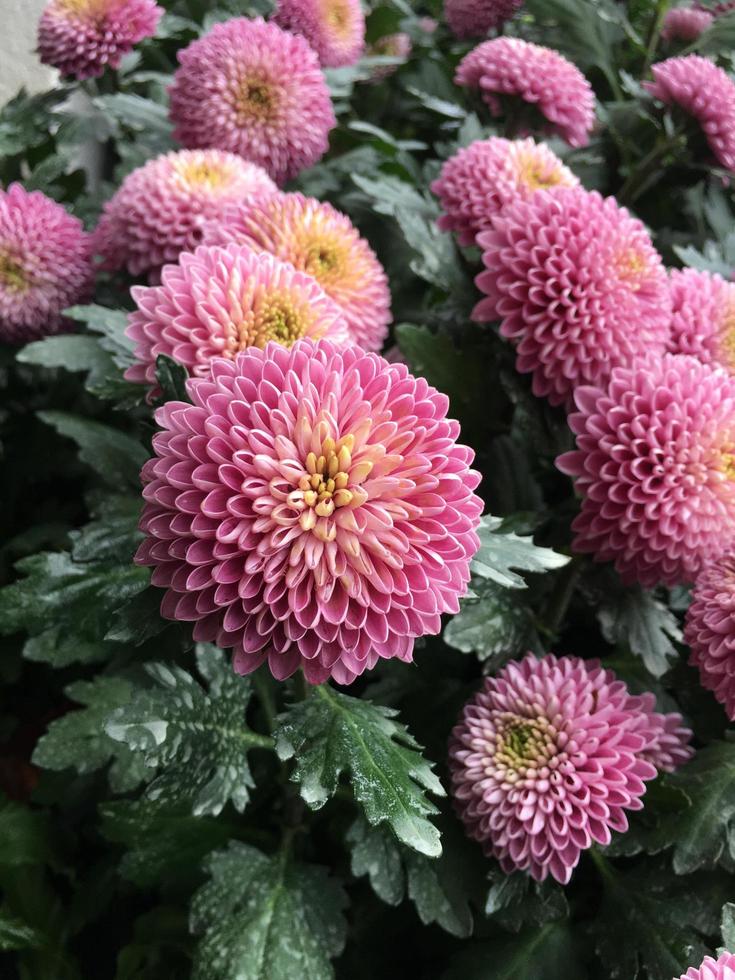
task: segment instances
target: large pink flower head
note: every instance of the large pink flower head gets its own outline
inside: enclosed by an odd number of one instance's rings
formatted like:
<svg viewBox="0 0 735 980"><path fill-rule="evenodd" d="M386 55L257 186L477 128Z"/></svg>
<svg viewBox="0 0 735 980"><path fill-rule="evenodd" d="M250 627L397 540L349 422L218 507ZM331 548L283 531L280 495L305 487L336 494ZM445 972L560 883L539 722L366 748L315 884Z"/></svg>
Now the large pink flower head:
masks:
<svg viewBox="0 0 735 980"><path fill-rule="evenodd" d="M714 156L723 167L735 172L735 84L724 71L707 58L695 55L668 59L652 66L653 82L644 82L644 86L654 97L667 104L677 106L697 120L701 127Z"/></svg>
<svg viewBox="0 0 735 980"><path fill-rule="evenodd" d="M513 96L537 107L549 124L550 131L560 136L573 147L586 146L595 120L595 98L590 84L576 66L554 50L515 38L499 37L481 44L462 59L455 74L455 82L460 85L479 88L493 115L499 116L504 112L499 96Z"/></svg>
<svg viewBox="0 0 735 980"><path fill-rule="evenodd" d="M677 7L667 11L661 31L661 37L665 40L695 41L711 25L714 19L713 14L705 10L689 7Z"/></svg>
<svg viewBox="0 0 735 980"><path fill-rule="evenodd" d="M140 41L155 34L158 22L165 10L152 0L51 0L42 12L38 26L38 51L42 62L58 69L62 75L73 76L79 80L102 75L107 66L116 69L125 55Z"/></svg>
<svg viewBox="0 0 735 980"><path fill-rule="evenodd" d="M262 168L231 153L209 149L172 152L153 159L128 175L112 198L106 203L94 237L95 251L102 256L104 269L115 270L125 266L132 275L157 272L163 264L176 261L182 251L189 251L201 242L202 227L205 221L220 216L227 204L242 201L252 195L275 193L278 189Z"/></svg>
<svg viewBox="0 0 735 980"><path fill-rule="evenodd" d="M234 241L247 245L255 250L268 252L313 277L341 309L348 326L351 341L369 350L379 350L383 345L391 318L390 309L391 298L386 275L381 264L367 242L362 238L347 217L328 204L296 193L267 196L243 205L228 208L220 220L212 221L204 230L204 243L223 244Z"/></svg>
<svg viewBox="0 0 735 980"><path fill-rule="evenodd" d="M494 30L500 27L516 13L523 5L524 0L444 0L444 15L450 29L455 36L462 39L485 36L489 30Z"/></svg>
<svg viewBox="0 0 735 980"><path fill-rule="evenodd" d="M735 980L735 953L723 952L716 961L713 957L707 956L698 968L691 967L677 980Z"/></svg>
<svg viewBox="0 0 735 980"><path fill-rule="evenodd" d="M672 585L694 581L703 566L735 545L735 377L688 356L667 354L647 357L629 367L615 368L607 388L581 387L574 393L579 410L568 418L579 448L558 458L557 467L575 478L576 488L583 496L581 511L573 523L575 550L592 553L597 561L612 561L625 582L637 581L647 587L660 583Z"/></svg>
<svg viewBox="0 0 735 980"><path fill-rule="evenodd" d="M178 53L179 66L170 89L170 114L174 127L174 136L187 148L214 147L234 152L261 166L280 184L319 160L328 148L329 134L336 123L328 88L316 56L305 39L259 19L235 18L216 25L205 35Z"/></svg>
<svg viewBox="0 0 735 980"><path fill-rule="evenodd" d="M301 340L288 349L276 344L244 350L235 360L214 360L210 378L187 383L193 405L169 402L156 413L163 431L153 438L156 456L143 467L145 507L140 526L146 535L136 561L154 566L153 583L168 589L161 608L165 617L195 621L194 637L234 648L234 669L247 674L267 660L272 673L281 680L301 667L311 684L331 678L346 684L383 657L411 660L414 637L440 632L442 613L455 612L469 579L469 563L479 544L476 531L483 503L473 492L481 477L469 467L474 453L456 442L460 426L446 417L448 399L406 369L354 346L341 350L328 341Z"/></svg>
<svg viewBox="0 0 735 980"><path fill-rule="evenodd" d="M278 0L274 20L282 28L304 36L316 53L323 67L338 67L355 64L359 60L365 45L365 19L360 0Z"/></svg>
<svg viewBox="0 0 735 980"><path fill-rule="evenodd" d="M641 810L646 781L656 777L656 767L643 756L651 738L646 730L647 721L621 681L595 661L548 655L539 660L529 654L523 660L510 663L495 676L486 678L481 690L465 707L450 740L450 770L455 804L470 836L482 843L485 852L497 859L506 873L525 869L538 881L550 875L563 884L568 882L582 852L594 843L609 844L612 830L625 831L628 826L625 810Z"/></svg>
<svg viewBox="0 0 735 980"><path fill-rule="evenodd" d="M28 192L17 182L5 190L0 189L0 341L16 344L23 343L63 330L67 323L61 314L64 309L90 297L94 277L91 256L91 242L80 221L39 191Z"/></svg>
<svg viewBox="0 0 735 980"><path fill-rule="evenodd" d="M668 349L673 353L692 354L705 363L718 364L735 374L735 283L727 281L717 274L691 269L670 271L670 288L673 306L673 315Z"/></svg>
<svg viewBox="0 0 735 980"><path fill-rule="evenodd" d="M512 202L493 218L493 228L477 236L486 269L475 280L487 298L478 303L472 316L478 320L501 319L500 333L517 345L517 370L533 375L533 393L548 398L552 404L570 403L576 385L605 382L612 368L647 352L666 349L671 317L671 300L665 268L642 223L610 199L578 187L536 192L530 199Z"/></svg>
<svg viewBox="0 0 735 980"><path fill-rule="evenodd" d="M165 266L160 286L133 287L132 294L138 309L129 316L127 335L135 341L136 363L125 373L129 380L155 384L156 358L165 354L185 366L191 375L204 377L208 375L213 357L234 358L239 351L252 346L263 348L271 339L287 346L304 337L329 337L341 345L349 341L347 326L337 305L328 298L312 277L265 253L258 254L245 245L231 244L225 247L200 246L192 253L183 253L178 264Z"/></svg>
<svg viewBox="0 0 735 980"><path fill-rule="evenodd" d="M735 558L729 554L706 566L697 579L692 594L692 600L686 615L685 638L691 649L691 664L698 667L702 685L713 693L719 702L723 704L730 720L735 720Z"/></svg>
<svg viewBox="0 0 735 980"><path fill-rule="evenodd" d="M533 139L515 140L493 137L486 140L479 140L461 149L444 163L439 177L432 183L431 188L439 199L443 212L437 223L440 229L457 233L461 245L472 245L478 233L492 227L492 219L505 205L518 199L528 200L537 190L579 185L578 179L544 143L536 144Z"/></svg>

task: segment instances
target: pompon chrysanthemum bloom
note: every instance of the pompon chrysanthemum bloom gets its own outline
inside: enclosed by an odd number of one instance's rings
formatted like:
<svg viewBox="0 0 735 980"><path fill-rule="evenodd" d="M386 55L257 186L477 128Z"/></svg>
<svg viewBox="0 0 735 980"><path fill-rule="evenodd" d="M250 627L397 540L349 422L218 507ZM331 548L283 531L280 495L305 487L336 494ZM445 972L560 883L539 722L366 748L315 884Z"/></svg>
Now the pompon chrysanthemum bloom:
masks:
<svg viewBox="0 0 735 980"><path fill-rule="evenodd" d="M668 346L670 352L694 355L705 363L718 364L735 374L735 283L724 280L720 275L692 269L670 271L670 288L673 306L671 333Z"/></svg>
<svg viewBox="0 0 735 980"><path fill-rule="evenodd" d="M613 561L623 580L650 587L658 583L673 585L694 581L704 565L731 549L735 542L735 378L721 369L706 365L691 356L666 354L647 357L630 367L614 368L607 388L579 387L574 394L579 410L568 418L579 448L556 459L558 468L575 479L577 489L583 496L581 511L572 524L575 535L573 546L578 552L592 553L597 561Z"/></svg>
<svg viewBox="0 0 735 980"><path fill-rule="evenodd" d="M707 11L691 7L679 7L668 10L665 16L660 36L665 40L671 40L692 41L697 39L712 23L714 19L713 14Z"/></svg>
<svg viewBox="0 0 735 980"><path fill-rule="evenodd" d="M500 116L504 112L499 96L514 96L536 107L549 123L550 132L557 134L574 147L586 146L595 120L595 98L590 84L577 67L554 50L515 38L500 37L482 43L462 59L454 76L456 84L480 89L483 98L494 116Z"/></svg>
<svg viewBox="0 0 735 980"><path fill-rule="evenodd" d="M723 704L730 720L735 720L735 556L726 555L706 567L697 578L686 617L685 638L691 649L690 663L698 668L702 685L713 693L719 702Z"/></svg>
<svg viewBox="0 0 735 980"><path fill-rule="evenodd" d="M184 150L163 155L151 160L128 175L112 198L106 203L94 237L95 251L102 257L104 269L115 270L125 267L133 275L157 272L163 264L176 261L181 251L189 251L201 242L202 227L206 220L220 216L228 203L239 202L253 195L276 193L277 187L262 168L234 154L218 150Z"/></svg>
<svg viewBox="0 0 735 980"><path fill-rule="evenodd" d="M529 200L510 203L493 220L493 230L482 232L477 239L486 269L475 280L487 297L476 305L472 316L479 321L501 320L500 333L517 346L517 370L533 374L533 392L555 404L570 404L576 385L605 382L611 369L649 351L665 351L671 318L671 298L665 268L643 225L614 200L578 187L536 192Z"/></svg>
<svg viewBox="0 0 735 980"><path fill-rule="evenodd" d="M677 980L735 980L735 953L723 952L717 960L709 956L706 957L698 968L691 967Z"/></svg>
<svg viewBox="0 0 735 980"><path fill-rule="evenodd" d="M311 684L330 678L347 684L382 657L411 661L414 637L440 632L442 613L454 613L469 581L469 562L480 544L476 532L483 503L473 492L481 476L469 468L473 451L456 443L460 425L446 418L448 399L404 368L354 346L341 350L328 341L305 341L286 348L270 343L265 350L250 347L233 361L215 359L210 378L187 383L193 405L169 402L156 413L163 432L154 437L155 456L143 469L145 507L140 526L147 536L137 555L137 562L154 566L152 582L167 589L161 612L168 618L195 622L194 638L234 648L234 669L247 674L266 661L273 675L281 680L301 667Z"/></svg>
<svg viewBox="0 0 735 980"><path fill-rule="evenodd" d="M653 764L658 771L671 773L692 758L694 751L690 743L694 732L684 725L682 716L678 713L663 714L656 711L655 697L650 691L640 695L630 696L626 703L627 708L640 714L638 720L633 726L633 730L644 737L644 745L639 754L641 758Z"/></svg>
<svg viewBox="0 0 735 980"><path fill-rule="evenodd" d="M228 208L220 220L213 221L204 228L204 243L223 244L234 241L271 254L314 277L322 288L340 307L347 322L351 341L369 350L379 350L384 343L391 318L390 307L391 298L386 275L382 266L367 242L361 238L349 219L329 204L295 193L265 197L247 204Z"/></svg>
<svg viewBox="0 0 735 980"><path fill-rule="evenodd" d="M457 233L461 245L473 245L477 233L492 227L492 218L507 204L518 199L527 199L538 190L579 185L578 179L544 143L537 144L531 139L513 141L497 137L486 140L479 140L460 150L444 163L439 177L430 186L439 199L443 212L437 223L440 229Z"/></svg>
<svg viewBox="0 0 735 980"><path fill-rule="evenodd" d="M305 39L259 19L235 18L216 25L205 35L178 53L179 66L170 89L170 112L175 137L187 148L213 147L234 152L264 168L275 181L282 183L318 161L328 148L329 134L336 122L328 88L316 56Z"/></svg>
<svg viewBox="0 0 735 980"><path fill-rule="evenodd" d="M468 832L507 872L526 870L538 881L550 875L563 884L568 882L582 852L594 843L609 844L612 830L625 831L628 825L625 810L641 810L646 781L656 777L656 767L643 757L651 736L645 731L647 723L624 684L594 661L548 655L538 661L531 655L507 665L496 676L486 678L480 691L465 707L450 740L450 770L455 804Z"/></svg>
<svg viewBox="0 0 735 980"><path fill-rule="evenodd" d="M125 55L140 41L155 34L158 23L165 10L152 0L52 0L42 12L38 26L38 53L42 62L58 69L62 75L72 76L80 80L102 75L107 65L116 70Z"/></svg>
<svg viewBox="0 0 735 980"><path fill-rule="evenodd" d="M304 36L317 55L323 67L338 67L356 64L365 47L365 19L360 0L278 0L273 20L284 29Z"/></svg>
<svg viewBox="0 0 735 980"><path fill-rule="evenodd" d="M523 5L524 0L444 0L444 14L447 24L454 35L461 39L484 36L491 30L495 30L511 19Z"/></svg>
<svg viewBox="0 0 735 980"><path fill-rule="evenodd" d="M668 59L652 66L653 82L644 82L644 87L656 98L668 105L675 105L696 119L703 131L713 155L723 167L735 172L735 85L726 72L704 57L695 55Z"/></svg>
<svg viewBox="0 0 735 980"><path fill-rule="evenodd" d="M0 189L0 341L15 344L23 343L62 331L69 323L61 315L65 308L90 298L94 278L90 237L84 230L80 221L68 213L62 206L38 191L28 192L17 182L5 190Z"/></svg>
<svg viewBox="0 0 735 980"><path fill-rule="evenodd" d="M369 46L366 53L370 57L388 57L405 60L409 58L412 51L412 41L408 34L399 32L381 37ZM398 65L384 65L373 67L370 77L370 82L375 83L383 80L396 72Z"/></svg>
<svg viewBox="0 0 735 980"><path fill-rule="evenodd" d="M136 342L136 363L125 372L129 380L155 384L156 357L165 354L185 366L191 375L202 377L207 375L214 357L234 358L239 351L251 346L263 348L271 339L288 346L304 336L316 339L328 337L339 344L349 343L348 329L340 309L322 290L313 278L265 253L258 254L245 245L231 244L227 246L201 246L192 253L183 253L178 264L165 266L160 286L133 287L132 294L138 309L129 316L127 335Z"/></svg>

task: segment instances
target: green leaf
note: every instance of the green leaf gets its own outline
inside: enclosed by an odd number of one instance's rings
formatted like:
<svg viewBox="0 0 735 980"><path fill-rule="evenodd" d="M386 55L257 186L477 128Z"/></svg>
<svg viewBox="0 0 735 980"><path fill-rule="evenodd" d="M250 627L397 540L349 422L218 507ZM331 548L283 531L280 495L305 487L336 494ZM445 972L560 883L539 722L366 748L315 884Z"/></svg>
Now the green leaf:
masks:
<svg viewBox="0 0 735 980"><path fill-rule="evenodd" d="M671 661L677 658L678 652L672 641L682 642L682 634L677 619L663 603L641 588L616 591L603 598L597 614L603 634L608 642L615 644L621 643L642 659L647 670L656 677L663 675L671 665Z"/></svg>
<svg viewBox="0 0 735 980"><path fill-rule="evenodd" d="M128 564L121 565L104 562L75 562L69 553L38 553L19 562L16 567L26 576L0 590L0 634L25 631L31 635L23 654L28 658L63 666L74 662L101 659L109 655L111 649L102 640L110 615L120 604L146 587L149 577L147 570Z"/></svg>
<svg viewBox="0 0 735 980"><path fill-rule="evenodd" d="M722 52L730 53L735 45L735 11L731 11L719 15L713 20L708 29L701 34L693 46L700 54L716 54Z"/></svg>
<svg viewBox="0 0 735 980"><path fill-rule="evenodd" d="M604 887L602 905L591 926L598 954L612 980L635 980L644 969L647 980L670 980L683 974L689 966L698 965L709 950L703 941L700 932L708 932L712 924L706 884L701 881L699 889L686 879L675 879L668 873L652 871L647 866L623 876L598 854L595 859L601 871Z"/></svg>
<svg viewBox="0 0 735 980"><path fill-rule="evenodd" d="M187 917L181 909L165 905L159 905L134 921L132 941L120 951L117 958L117 969L114 980L180 980L189 973L191 963L190 948L192 941L189 934Z"/></svg>
<svg viewBox="0 0 735 980"><path fill-rule="evenodd" d="M128 703L115 711L106 723L106 733L116 741L123 742L144 759L147 766L160 769L161 773L148 788L147 797L174 803L191 795L193 814L218 814L229 800L240 813L245 809L253 783L246 754L251 748L272 746L270 739L252 732L245 723L245 713L251 693L251 681L235 674L222 650L206 645L198 645L196 658L199 671L208 683L206 688L181 668L160 663L144 665L155 686L134 691Z"/></svg>
<svg viewBox="0 0 735 980"><path fill-rule="evenodd" d="M723 945L726 950L730 951L735 950L735 904L728 902L723 906L721 914L721 932Z"/></svg>
<svg viewBox="0 0 735 980"><path fill-rule="evenodd" d="M198 876L201 863L210 852L227 844L228 840L237 835L238 827L234 822L208 816L192 816L191 805L172 805L161 801L145 799L105 803L100 807L102 835L109 840L126 845L127 850L119 866L120 874L141 888L150 888L159 883L166 884L186 882Z"/></svg>
<svg viewBox="0 0 735 980"><path fill-rule="evenodd" d="M582 980L586 975L576 948L571 929L563 924L550 923L536 929L529 929L515 936L469 946L452 960L450 967L443 975L442 980Z"/></svg>
<svg viewBox="0 0 735 980"><path fill-rule="evenodd" d="M535 646L538 641L535 632L531 610L519 600L516 593L496 585L491 581L479 581L473 588L473 596L461 600L459 613L452 618L445 629L443 637L448 645L465 653L475 652L481 660L488 660L493 670L522 652Z"/></svg>
<svg viewBox="0 0 735 980"><path fill-rule="evenodd" d="M687 874L701 867L714 865L721 859L731 838L735 813L735 745L729 742L714 742L697 752L688 764L666 779L669 784L682 791L691 802L691 806L682 812L673 814L666 820L670 840L675 842L673 864L677 874Z"/></svg>
<svg viewBox="0 0 735 980"><path fill-rule="evenodd" d="M103 498L94 509L94 520L79 530L70 533L72 544L72 557L75 562L82 563L110 561L129 558L131 561L142 536L138 529L138 524L142 503L139 496L124 496L116 495Z"/></svg>
<svg viewBox="0 0 735 980"><path fill-rule="evenodd" d="M492 869L491 874L491 886L486 897L485 914L493 918L502 928L516 933L523 928L542 926L547 923L569 918L569 908L564 891L557 883L548 878L540 883L533 881L526 873L518 872L508 875L498 869Z"/></svg>
<svg viewBox="0 0 735 980"><path fill-rule="evenodd" d="M25 924L22 920L15 916L6 909L0 909L0 952L38 947L43 940L36 930Z"/></svg>
<svg viewBox="0 0 735 980"><path fill-rule="evenodd" d="M436 807L426 798L425 790L443 796L444 792L440 782L420 753L420 748L404 726L393 720L397 711L339 693L327 685L320 685L303 701L294 705L281 717L276 736L277 753L282 760L296 758L292 781L300 783L302 797L312 809L319 809L336 791L340 775L345 772L370 824L374 826L385 820L402 843L433 858L441 853L440 834L426 816L436 812Z"/></svg>
<svg viewBox="0 0 735 980"><path fill-rule="evenodd" d="M555 34L555 44L580 67L595 65L609 75L614 72L613 52L615 44L623 38L623 31L619 19L620 15L615 4L609 0L595 0L594 4L586 0L527 0L527 8L540 22L547 23L552 20L559 30Z"/></svg>
<svg viewBox="0 0 735 980"><path fill-rule="evenodd" d="M74 306L67 309L64 313L71 318L87 325L90 330L100 335L102 348L109 352L118 368L125 370L134 362L134 342L125 334L128 314L124 311L92 304Z"/></svg>
<svg viewBox="0 0 735 980"><path fill-rule="evenodd" d="M85 386L89 392L97 397L123 401L126 405L135 403L141 399L141 388L122 379L120 370L111 353L104 349L99 338L93 336L69 334L47 337L30 344L17 353L17 360L22 363L32 364L50 368L61 368L73 372L87 372Z"/></svg>
<svg viewBox="0 0 735 980"><path fill-rule="evenodd" d="M454 414L464 418L473 393L482 388L483 368L479 359L467 364L467 354L458 348L447 333L430 331L427 327L406 323L396 325L395 335L399 348L409 364L413 373L420 375L449 398Z"/></svg>
<svg viewBox="0 0 735 980"><path fill-rule="evenodd" d="M148 775L142 759L130 751L127 745L116 742L107 735L104 729L105 723L115 709L129 702L134 689L130 682L120 677L97 676L93 681L78 681L65 688L65 695L83 708L68 713L50 724L48 731L37 743L33 756L33 762L40 767L52 770L74 769L80 775L100 769L112 761L108 776L113 792L124 792L134 789Z"/></svg>
<svg viewBox="0 0 735 980"><path fill-rule="evenodd" d="M55 429L59 434L76 442L79 448L79 457L108 483L113 489L118 490L123 486L138 489L140 485L140 470L148 458L148 452L139 441L120 431L96 421L75 416L59 411L46 410L38 413L40 419Z"/></svg>
<svg viewBox="0 0 735 980"><path fill-rule="evenodd" d="M472 569L475 574L492 581L505 588L525 588L526 584L523 578L511 569L539 573L563 567L570 559L548 548L536 546L531 537L519 536L514 533L504 533L497 530L504 521L500 518L486 515L482 518L478 533L480 538L480 547L472 563Z"/></svg>
<svg viewBox="0 0 735 980"><path fill-rule="evenodd" d="M48 821L45 814L37 810L33 810L17 802L0 798L0 867L13 867L31 864L42 864L47 862L51 855Z"/></svg>
<svg viewBox="0 0 735 980"><path fill-rule="evenodd" d="M190 402L185 383L188 377L187 369L165 355L159 355L156 360L156 379L163 394L162 401L172 400Z"/></svg>
<svg viewBox="0 0 735 980"><path fill-rule="evenodd" d="M351 847L351 871L357 877L368 874L373 891L387 904L396 905L402 900L407 889L409 897L414 903L421 922L427 925L435 922L452 935L465 939L471 934L473 922L467 895L463 893L457 865L445 851L441 857L433 859L416 853L398 842L393 835L382 826L371 827L364 818L358 817L347 833L347 840Z"/></svg>
<svg viewBox="0 0 735 980"><path fill-rule="evenodd" d="M292 862L284 851L270 857L245 844L232 842L228 850L214 854L207 864L212 879L195 894L191 908L191 929L203 935L195 956L192 980L293 980L298 977L314 980L330 980L334 975L330 960L341 952L345 942L346 928L343 912L347 900L340 885L321 867Z"/></svg>

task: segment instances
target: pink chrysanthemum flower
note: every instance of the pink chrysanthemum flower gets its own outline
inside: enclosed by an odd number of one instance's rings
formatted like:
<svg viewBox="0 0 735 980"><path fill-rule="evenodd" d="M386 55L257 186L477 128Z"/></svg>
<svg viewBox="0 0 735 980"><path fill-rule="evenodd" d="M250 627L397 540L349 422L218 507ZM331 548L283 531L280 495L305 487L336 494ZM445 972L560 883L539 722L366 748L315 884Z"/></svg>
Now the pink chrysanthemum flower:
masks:
<svg viewBox="0 0 735 980"><path fill-rule="evenodd" d="M460 150L444 163L439 177L430 186L439 199L443 212L437 223L441 230L457 232L460 245L472 245L478 233L492 227L492 219L507 203L520 199L528 200L537 190L576 186L580 181L544 143L537 144L531 139L515 140L493 137L487 140L479 140Z"/></svg>
<svg viewBox="0 0 735 980"><path fill-rule="evenodd" d="M713 957L707 956L698 968L691 967L677 980L735 980L735 953L723 952L716 961Z"/></svg>
<svg viewBox="0 0 735 980"><path fill-rule="evenodd" d="M677 106L696 119L703 131L714 156L726 168L735 172L735 84L724 71L707 58L695 55L668 59L652 66L653 82L643 82L644 86L654 97L667 104Z"/></svg>
<svg viewBox="0 0 735 980"><path fill-rule="evenodd" d="M577 490L584 496L580 513L573 522L575 550L592 553L597 561L613 561L623 580L651 587L659 582L670 585L693 582L704 565L735 546L735 378L690 356L666 354L643 359L632 366L615 368L607 388L579 387L574 394L579 411L568 417L579 448L556 459L558 468L575 478Z"/></svg>
<svg viewBox="0 0 735 980"><path fill-rule="evenodd" d="M612 830L625 831L628 826L625 810L641 810L646 781L656 777L656 767L641 756L648 740L638 729L645 724L624 684L594 661L548 655L539 661L529 654L523 660L510 663L495 676L486 678L482 689L465 707L450 741L450 768L455 804L470 836L479 841L486 852L498 860L505 873L526 869L537 881L550 875L563 884L568 882L582 852L594 843L609 844Z"/></svg>
<svg viewBox="0 0 735 980"><path fill-rule="evenodd" d="M691 649L690 663L698 668L702 685L713 693L719 702L723 704L730 720L735 720L735 558L731 555L726 555L706 567L697 578L692 595L692 601L686 615L685 638Z"/></svg>
<svg viewBox="0 0 735 980"><path fill-rule="evenodd" d="M586 146L595 120L595 100L591 86L579 69L556 51L516 38L500 37L482 43L462 59L454 76L456 84L479 88L494 117L502 115L503 109L499 96L513 96L535 106L550 124L549 129L574 147Z"/></svg>
<svg viewBox="0 0 735 980"><path fill-rule="evenodd" d="M501 319L500 334L517 344L517 370L533 374L533 392L555 404L570 403L576 385L605 382L612 368L652 350L664 351L668 339L671 315L671 300L665 268L642 223L614 200L578 187L536 192L528 201L518 200L509 204L493 220L493 230L482 232L477 239L486 269L475 280L487 297L476 306L472 316L479 321Z"/></svg>
<svg viewBox="0 0 735 980"><path fill-rule="evenodd" d="M131 274L156 273L164 263L175 262L182 251L190 251L201 242L202 227L206 221L220 216L227 205L253 196L277 192L277 187L262 168L243 159L238 155L217 150L184 150L163 155L151 160L128 175L112 198L106 203L94 237L95 251L102 257L104 269L115 270L126 267Z"/></svg>
<svg viewBox="0 0 735 980"><path fill-rule="evenodd" d="M455 36L462 39L485 36L489 30L497 29L514 16L523 5L524 0L444 0L444 15L450 29Z"/></svg>
<svg viewBox="0 0 735 980"><path fill-rule="evenodd" d="M153 36L164 10L152 0L52 0L42 12L38 26L38 53L42 62L58 69L62 75L72 76L80 80L102 75L106 67L118 68L122 59L141 40Z"/></svg>
<svg viewBox="0 0 735 980"><path fill-rule="evenodd" d="M483 503L473 492L481 476L469 468L473 451L456 443L460 425L446 418L447 398L400 366L354 346L341 350L328 341L306 341L287 348L271 343L263 350L250 347L233 361L213 360L211 377L187 383L193 405L169 402L156 413L163 431L154 438L155 457L143 469L145 507L140 526L147 536L137 555L137 562L154 566L152 582L168 590L161 606L164 617L195 622L194 638L234 648L234 669L247 674L267 660L273 675L282 680L301 666L308 681L348 683L383 657L411 661L414 637L439 633L442 613L455 612L469 580L469 563L479 544L476 532Z"/></svg>
<svg viewBox="0 0 735 980"><path fill-rule="evenodd" d="M93 284L90 236L84 231L81 223L61 206L38 191L28 192L17 182L5 190L0 189L0 341L15 344L25 343L43 336L60 332L69 324L61 314L67 307L90 298Z"/></svg>
<svg viewBox="0 0 735 980"><path fill-rule="evenodd" d="M365 47L365 20L360 0L277 0L274 21L284 29L304 36L317 55L323 67L338 67L355 64L359 59Z"/></svg>
<svg viewBox="0 0 735 980"><path fill-rule="evenodd" d="M653 764L658 771L671 773L692 758L694 751L690 743L694 732L684 725L682 716L678 713L663 714L656 711L655 696L649 692L639 695L629 696L625 707L639 714L639 720L632 728L645 739L644 745L638 754L641 758Z"/></svg>
<svg viewBox="0 0 735 980"><path fill-rule="evenodd" d="M170 89L170 113L176 139L189 148L213 147L234 152L261 166L280 184L318 161L328 148L329 134L336 123L328 88L316 56L303 37L290 33L260 19L235 18L216 25L205 35L178 53L179 66Z"/></svg>
<svg viewBox="0 0 735 980"><path fill-rule="evenodd" d="M735 374L735 283L727 281L717 274L691 269L670 271L670 288L673 306L673 315L668 349L673 353L693 354L704 363L717 364Z"/></svg>
<svg viewBox="0 0 735 980"><path fill-rule="evenodd" d="M679 7L668 10L665 16L660 36L665 40L678 40L690 42L696 40L711 24L714 18L712 13L691 7Z"/></svg>
<svg viewBox="0 0 735 980"><path fill-rule="evenodd" d="M221 220L215 220L204 228L204 241L208 244L226 244L233 241L247 245L255 250L268 252L312 276L341 309L348 326L351 341L369 350L380 350L386 337L390 320L390 293L385 272L368 243L362 239L348 218L328 204L296 193L275 195L227 209Z"/></svg>
<svg viewBox="0 0 735 980"><path fill-rule="evenodd" d="M390 57L406 61L410 56L412 49L412 41L408 34L399 32L381 37L368 46L366 53L369 57ZM382 65L373 68L369 80L374 83L381 81L395 73L399 65Z"/></svg>
<svg viewBox="0 0 735 980"><path fill-rule="evenodd" d="M127 335L136 342L135 355L137 362L125 374L129 380L155 384L156 357L165 354L185 366L192 376L207 377L213 357L234 358L239 351L252 346L263 348L271 339L288 346L304 336L316 339L328 337L340 345L350 342L347 327L339 307L325 294L312 277L265 253L257 254L245 245L231 244L225 247L201 246L192 253L183 253L178 264L165 266L160 286L134 287L131 292L138 309L129 316Z"/></svg>

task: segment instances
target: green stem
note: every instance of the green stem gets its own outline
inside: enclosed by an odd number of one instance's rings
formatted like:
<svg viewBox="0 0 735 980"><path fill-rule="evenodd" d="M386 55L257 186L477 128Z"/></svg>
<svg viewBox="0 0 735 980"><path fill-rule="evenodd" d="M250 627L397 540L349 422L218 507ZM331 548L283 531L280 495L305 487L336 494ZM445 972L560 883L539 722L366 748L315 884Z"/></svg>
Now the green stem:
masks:
<svg viewBox="0 0 735 980"><path fill-rule="evenodd" d="M260 668L254 675L254 686L259 700L267 721L269 731L273 732L276 726L277 710L268 677L263 672L264 668Z"/></svg>
<svg viewBox="0 0 735 980"><path fill-rule="evenodd" d="M685 128L679 128L668 138L656 144L648 154L641 159L636 167L631 171L618 192L617 197L621 204L631 204L635 202L648 185L658 166L668 153L680 143L685 135Z"/></svg>
<svg viewBox="0 0 735 980"><path fill-rule="evenodd" d="M646 75L654 59L661 33L662 26L667 12L670 5L671 0L659 0L649 35L641 77Z"/></svg>
<svg viewBox="0 0 735 980"><path fill-rule="evenodd" d="M588 853L596 867L602 879L607 882L614 880L615 874L612 868L597 846L594 846L589 849Z"/></svg>
<svg viewBox="0 0 735 980"><path fill-rule="evenodd" d="M559 574L556 581L543 615L543 623L550 634L557 634L562 624L585 564L585 558L578 556L571 560Z"/></svg>

